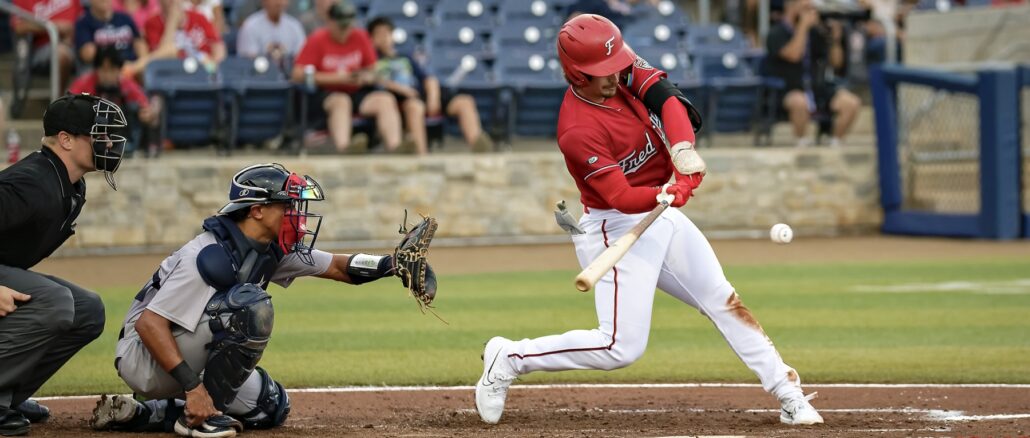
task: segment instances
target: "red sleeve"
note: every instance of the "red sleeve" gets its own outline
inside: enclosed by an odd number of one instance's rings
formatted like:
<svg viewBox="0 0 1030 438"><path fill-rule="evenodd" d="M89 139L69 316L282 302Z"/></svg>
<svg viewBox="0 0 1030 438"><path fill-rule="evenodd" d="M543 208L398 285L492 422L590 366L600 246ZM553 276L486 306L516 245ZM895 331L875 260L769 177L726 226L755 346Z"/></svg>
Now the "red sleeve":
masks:
<svg viewBox="0 0 1030 438"><path fill-rule="evenodd" d="M134 79L127 77L123 77L121 83L121 87L127 101L137 103L141 109L148 107L149 103L144 92Z"/></svg>
<svg viewBox="0 0 1030 438"><path fill-rule="evenodd" d="M58 14L51 19L57 21L64 21L74 23L79 17L82 13L82 7L79 0L72 0L70 5Z"/></svg>
<svg viewBox="0 0 1030 438"><path fill-rule="evenodd" d="M642 58L638 57L633 65L627 86L633 95L642 100L649 88L663 78L667 77L667 73L651 66L647 61Z"/></svg>
<svg viewBox="0 0 1030 438"><path fill-rule="evenodd" d="M694 145L695 141L695 133L686 109L681 101L674 96L670 96L664 103L662 109L662 121L665 133L670 145L674 145L683 141L687 141Z"/></svg>
<svg viewBox="0 0 1030 438"><path fill-rule="evenodd" d="M592 129L581 128L567 130L559 137L558 142L567 164L574 178L583 180L613 208L625 213L637 213L649 211L657 205L656 196L660 189L653 187L635 187L631 186L607 146L609 139L602 133Z"/></svg>
<svg viewBox="0 0 1030 438"><path fill-rule="evenodd" d="M22 9L31 13L33 12L34 8L35 0L14 0L13 3L16 6ZM12 14L10 17L10 21L12 28L21 21L17 16Z"/></svg>
<svg viewBox="0 0 1030 438"><path fill-rule="evenodd" d="M149 18L145 23L144 30L144 34L150 50L152 51L157 49L164 31L164 24L162 19L158 14Z"/></svg>
<svg viewBox="0 0 1030 438"><path fill-rule="evenodd" d="M305 43L296 58L294 62L295 65L313 65L317 68L321 67L319 62L321 49L319 44L321 40L320 35L321 30L315 32Z"/></svg>
<svg viewBox="0 0 1030 438"><path fill-rule="evenodd" d="M209 44L217 43L222 41L222 37L215 29L212 23L205 17L203 15L197 14L198 21L202 28L204 33L207 38Z"/></svg>
<svg viewBox="0 0 1030 438"><path fill-rule="evenodd" d="M369 36L363 29L356 29L353 31L358 32L359 38L361 42L362 60L361 67L366 68L373 66L377 61L377 55Z"/></svg>
<svg viewBox="0 0 1030 438"><path fill-rule="evenodd" d="M95 94L95 73L87 73L77 77L69 87L68 92L72 94L79 94L84 93Z"/></svg>

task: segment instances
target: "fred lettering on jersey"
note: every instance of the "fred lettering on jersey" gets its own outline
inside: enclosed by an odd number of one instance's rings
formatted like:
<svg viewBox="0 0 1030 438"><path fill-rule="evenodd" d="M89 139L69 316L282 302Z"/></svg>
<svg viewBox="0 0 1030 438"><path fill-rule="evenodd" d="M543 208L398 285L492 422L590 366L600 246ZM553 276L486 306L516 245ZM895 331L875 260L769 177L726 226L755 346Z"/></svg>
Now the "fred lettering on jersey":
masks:
<svg viewBox="0 0 1030 438"><path fill-rule="evenodd" d="M615 97L607 99L603 104L594 103L580 96L570 87L566 93L560 111L558 123L558 143L566 161L567 168L574 177L581 194L581 202L587 207L603 209L611 208L600 193L596 192L586 181L605 172L619 170L624 173L630 185L638 187L662 185L670 179L672 166L660 118L648 111L641 101L632 95L625 86L620 85Z"/></svg>

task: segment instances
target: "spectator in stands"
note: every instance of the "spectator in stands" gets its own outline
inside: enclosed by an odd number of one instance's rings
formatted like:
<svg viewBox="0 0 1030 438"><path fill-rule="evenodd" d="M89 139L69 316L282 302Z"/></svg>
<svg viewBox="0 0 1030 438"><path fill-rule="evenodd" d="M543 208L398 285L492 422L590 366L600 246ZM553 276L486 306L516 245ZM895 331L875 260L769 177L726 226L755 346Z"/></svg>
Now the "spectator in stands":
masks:
<svg viewBox="0 0 1030 438"><path fill-rule="evenodd" d="M124 61L119 50L113 46L101 46L96 52L93 58L93 70L81 75L73 82L68 91L73 94L87 93L101 97L119 105L123 110L130 121L129 128L134 132L126 146L125 155L130 156L140 142L142 131L138 131L140 123L150 129L156 129L158 121L158 105L151 105L141 87L132 76L122 74ZM156 140L156 136L150 136L151 141Z"/></svg>
<svg viewBox="0 0 1030 438"><path fill-rule="evenodd" d="M75 39L77 52L80 60L87 64L92 64L99 47L112 46L119 51L123 60L128 61L125 73L133 75L142 72L149 52L146 42L130 16L122 12L118 12L113 9L112 0L91 0L90 4L89 13L84 14L76 23Z"/></svg>
<svg viewBox="0 0 1030 438"><path fill-rule="evenodd" d="M160 8L158 0L113 0L114 9L119 12L123 12L131 16L138 29L143 31L146 21L152 16L160 13Z"/></svg>
<svg viewBox="0 0 1030 438"><path fill-rule="evenodd" d="M390 93L373 87L378 81L372 68L378 59L366 30L352 26L357 10L348 0L339 0L329 8L327 25L311 34L295 61L291 79L297 82L306 82L305 68L314 67L312 82L321 90L321 95L316 98L328 114L330 134L337 150L342 152L351 147L352 116L355 112L363 116L375 117L376 125L387 151L396 151L401 143L401 122L396 100ZM358 144L351 152L362 152Z"/></svg>
<svg viewBox="0 0 1030 438"><path fill-rule="evenodd" d="M197 59L211 72L226 56L226 48L221 36L204 16L196 12L185 10L179 0L160 0L161 13L149 18L146 23L144 33L154 58L181 58L192 57Z"/></svg>
<svg viewBox="0 0 1030 438"><path fill-rule="evenodd" d="M392 21L385 17L377 17L369 22L368 27L379 59L376 65L376 71L381 80L381 85L395 96L402 109L406 126L419 154L427 152L425 122L426 115L433 116L445 115L457 118L465 140L475 152L488 152L493 150L493 141L483 131L478 111L473 98L467 94L450 95L443 99L439 82L435 77L426 74L419 64L408 54L401 54L397 52L391 35L395 27Z"/></svg>
<svg viewBox="0 0 1030 438"><path fill-rule="evenodd" d="M226 33L227 29L222 2L222 0L184 0L183 4L187 10L193 11L201 14L213 25L216 31L220 35Z"/></svg>
<svg viewBox="0 0 1030 438"><path fill-rule="evenodd" d="M242 27L244 21L256 12L262 9L262 4L263 0L235 0L230 14L227 18L228 25L238 29ZM296 1L288 1L284 13L294 17L300 17L307 11L312 10L311 0L298 0Z"/></svg>
<svg viewBox="0 0 1030 438"><path fill-rule="evenodd" d="M805 137L808 124L813 113L832 113L834 117L831 146L839 146L850 128L862 103L857 96L839 85L830 71L841 68L844 62L843 31L839 22L830 22L820 27L820 16L809 0L785 0L783 19L771 29L767 38L767 69L769 74L782 79L786 87L782 104L789 116L799 146L807 146L811 141Z"/></svg>
<svg viewBox="0 0 1030 438"><path fill-rule="evenodd" d="M326 25L328 21L328 13L329 9L333 4L335 0L314 0L314 7L301 14L299 18L304 28L305 33L309 35L318 29Z"/></svg>
<svg viewBox="0 0 1030 438"><path fill-rule="evenodd" d="M263 10L259 10L248 17L240 28L237 38L237 52L239 56L250 57L265 56L279 63L286 58L292 59L298 54L306 39L306 35L300 22L285 12L290 0L262 0Z"/></svg>
<svg viewBox="0 0 1030 438"><path fill-rule="evenodd" d="M38 19L52 21L57 28L60 40L57 45L60 77L62 86L66 84L71 74L74 63L73 45L75 22L82 13L82 9L79 0L14 0L13 4L18 7L33 14ZM32 37L32 49L28 60L33 71L49 68L52 53L48 35L44 27L33 22L22 20L12 14L11 19L12 29L17 36Z"/></svg>

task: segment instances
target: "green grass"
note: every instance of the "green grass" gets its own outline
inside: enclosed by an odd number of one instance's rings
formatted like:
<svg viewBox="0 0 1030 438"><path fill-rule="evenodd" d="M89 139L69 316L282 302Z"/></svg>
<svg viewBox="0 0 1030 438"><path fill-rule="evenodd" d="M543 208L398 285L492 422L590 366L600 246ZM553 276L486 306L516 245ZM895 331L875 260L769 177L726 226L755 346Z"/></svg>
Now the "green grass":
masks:
<svg viewBox="0 0 1030 438"><path fill-rule="evenodd" d="M953 281L1000 281L1030 278L1030 258L971 262L924 262L730 267L726 273L789 364L798 369L806 382L1030 383L1030 294L974 294L967 292L880 293L852 291L854 286ZM272 288L277 317L273 339L261 365L288 387L335 385L450 385L474 383L481 371L480 355L483 342L491 336L532 337L596 326L592 294L575 292L572 286L573 271L452 276L442 276L437 311L449 324L421 314L395 281L387 280L356 287L315 279L301 279L291 289ZM649 349L636 365L613 372L539 373L523 377L523 382L756 382L703 315L662 293L657 293ZM42 394L86 394L127 390L112 368L113 350L119 327L136 289L118 288L101 291L107 304L108 324L104 336L84 349L43 388Z"/></svg>

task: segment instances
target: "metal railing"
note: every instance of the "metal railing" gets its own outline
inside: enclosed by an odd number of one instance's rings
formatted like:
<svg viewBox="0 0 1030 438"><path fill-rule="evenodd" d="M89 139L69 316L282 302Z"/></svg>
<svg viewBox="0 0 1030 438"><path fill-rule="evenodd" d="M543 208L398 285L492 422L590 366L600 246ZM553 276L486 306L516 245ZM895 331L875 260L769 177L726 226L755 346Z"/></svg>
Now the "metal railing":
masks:
<svg viewBox="0 0 1030 438"><path fill-rule="evenodd" d="M21 19L35 23L44 27L49 37L49 43L51 47L50 58L50 101L56 100L59 94L60 79L58 55L58 50L59 36L56 25L52 21L39 19L29 12L10 3L4 2L0 2L0 9L16 16Z"/></svg>

